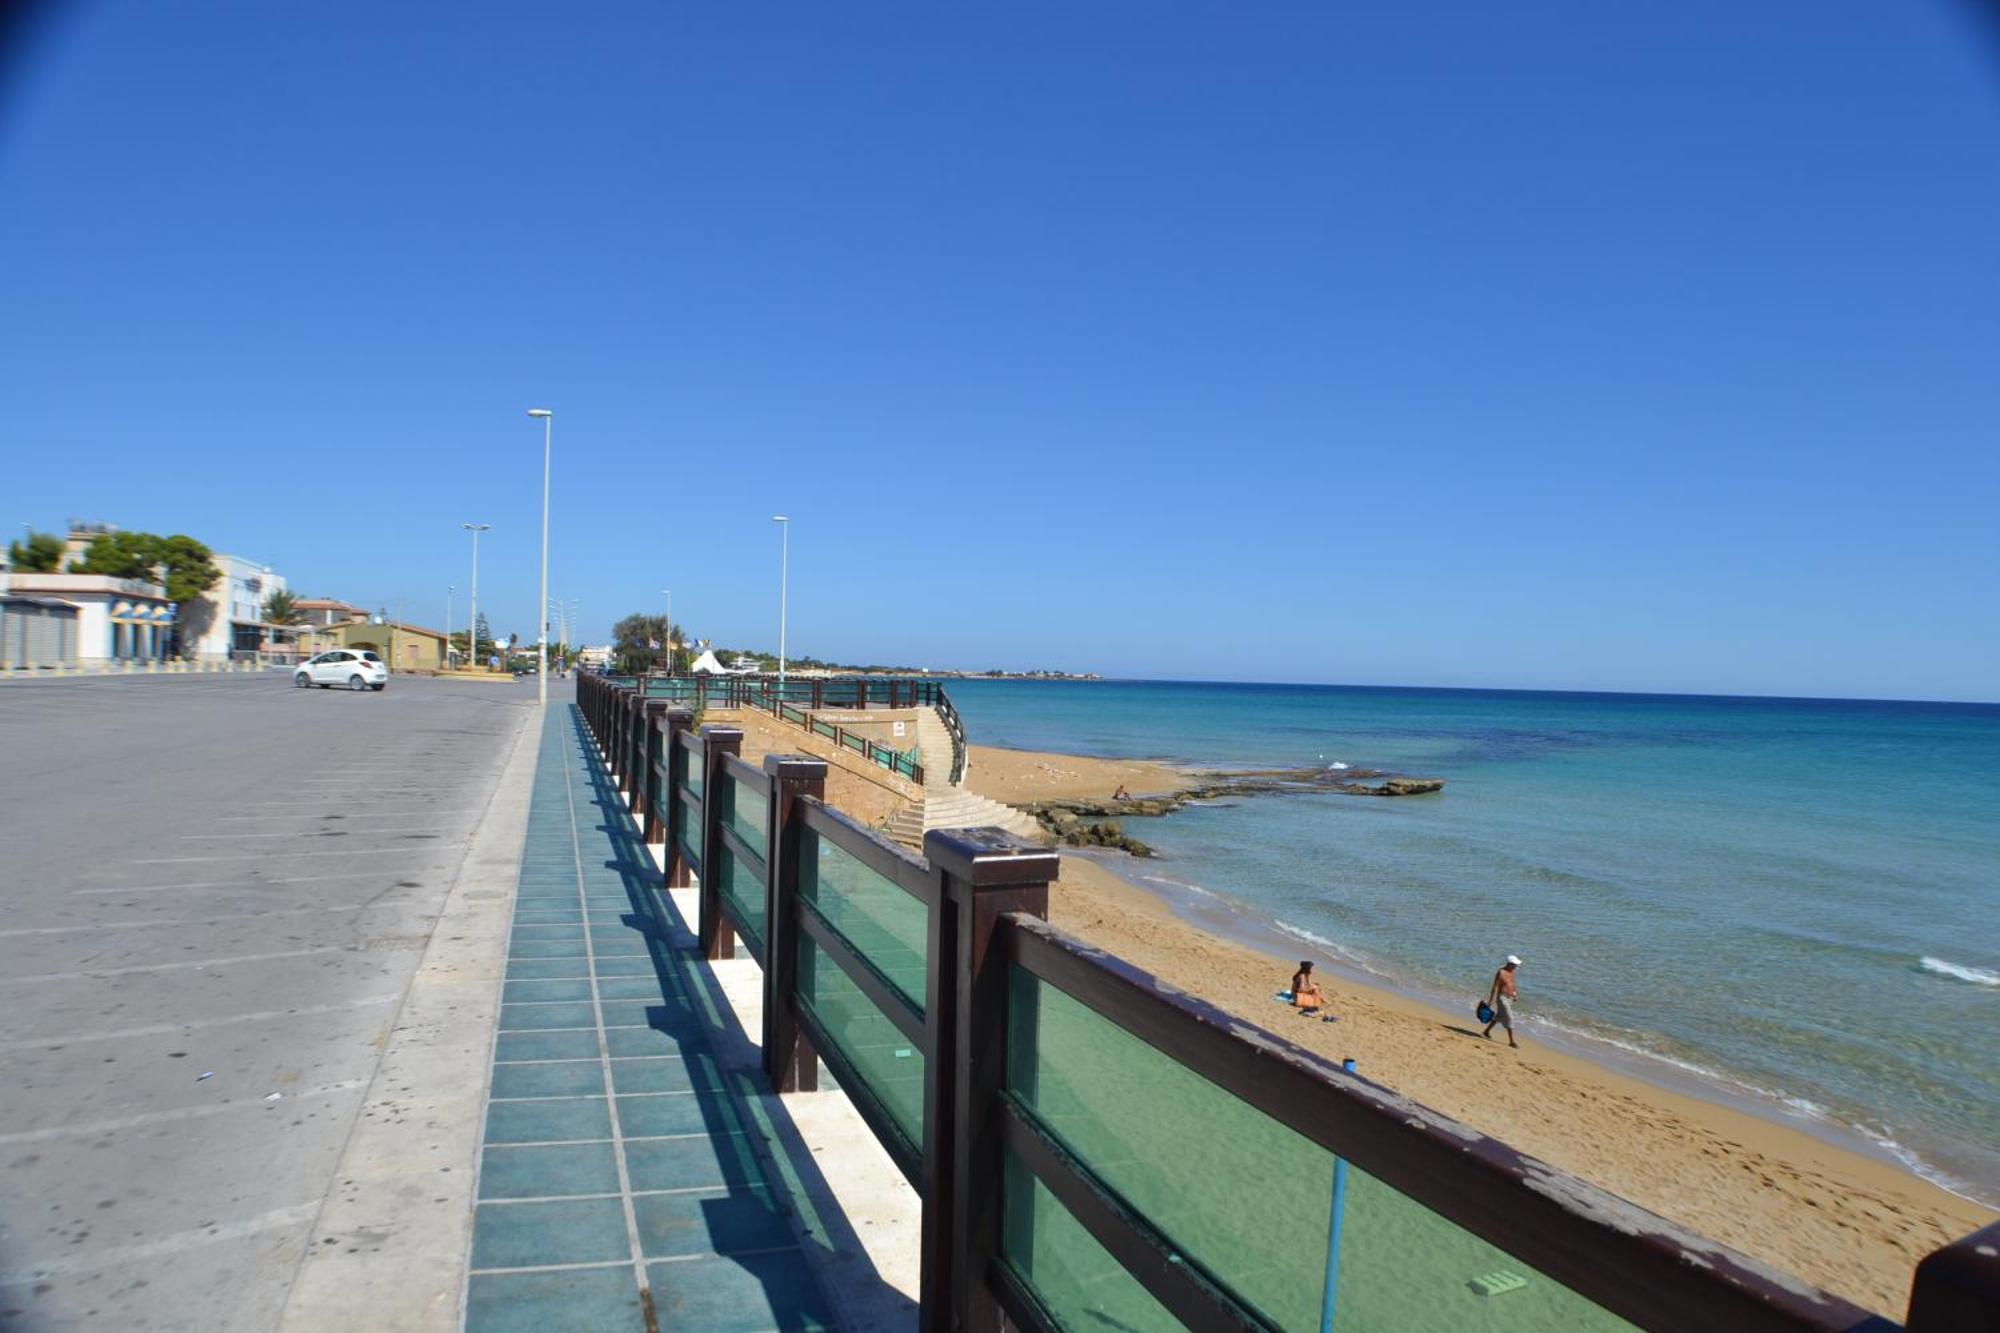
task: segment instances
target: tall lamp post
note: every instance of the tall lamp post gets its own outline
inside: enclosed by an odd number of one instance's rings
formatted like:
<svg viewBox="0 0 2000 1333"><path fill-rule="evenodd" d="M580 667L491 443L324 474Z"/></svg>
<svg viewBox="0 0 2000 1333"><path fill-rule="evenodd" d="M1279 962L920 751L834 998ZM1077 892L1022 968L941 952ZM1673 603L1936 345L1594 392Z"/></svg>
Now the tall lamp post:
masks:
<svg viewBox="0 0 2000 1333"><path fill-rule="evenodd" d="M490 529L491 525L466 522L460 526L472 533L473 544L472 580L470 589L469 626L469 648L467 658L468 667L477 669L477 589L479 534Z"/></svg>
<svg viewBox="0 0 2000 1333"><path fill-rule="evenodd" d="M774 515L771 520L781 526L781 582L780 627L779 682L781 697L785 683L786 671L786 633L788 578L788 552L789 518L784 515Z"/></svg>
<svg viewBox="0 0 2000 1333"><path fill-rule="evenodd" d="M542 420L545 428L543 505L542 512L540 603L543 619L538 636L538 703L545 707L547 700L548 643L547 593L550 461L552 441L552 411L547 409L528 409L528 416Z"/></svg>
<svg viewBox="0 0 2000 1333"><path fill-rule="evenodd" d="M675 664L673 637L672 596L670 589L663 589L662 592L666 600L666 620L663 632L663 640L668 659L668 674L673 672Z"/></svg>

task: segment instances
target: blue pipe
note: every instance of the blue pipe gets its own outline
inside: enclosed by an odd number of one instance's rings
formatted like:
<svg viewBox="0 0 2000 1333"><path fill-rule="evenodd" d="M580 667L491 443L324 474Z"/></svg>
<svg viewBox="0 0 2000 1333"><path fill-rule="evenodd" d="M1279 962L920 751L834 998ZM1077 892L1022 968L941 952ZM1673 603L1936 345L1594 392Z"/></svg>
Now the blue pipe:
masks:
<svg viewBox="0 0 2000 1333"><path fill-rule="evenodd" d="M1344 1158L1336 1157L1330 1213L1329 1241L1325 1272L1320 1333L1332 1333L1335 1321L1339 1256L1344 1208L1344 1198L1347 1176L1347 1164ZM1356 1073L1356 1060L1349 1058L1343 1061L1344 1071Z"/></svg>

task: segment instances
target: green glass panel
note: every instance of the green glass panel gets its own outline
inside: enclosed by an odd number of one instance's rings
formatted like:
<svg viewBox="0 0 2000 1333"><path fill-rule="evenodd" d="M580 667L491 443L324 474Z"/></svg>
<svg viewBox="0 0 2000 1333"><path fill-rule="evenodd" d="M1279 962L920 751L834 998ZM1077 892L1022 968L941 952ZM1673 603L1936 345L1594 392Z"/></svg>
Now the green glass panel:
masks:
<svg viewBox="0 0 2000 1333"><path fill-rule="evenodd" d="M699 808L690 804L684 796L674 806L673 825L675 838L687 859L698 864L700 856L700 848L696 822Z"/></svg>
<svg viewBox="0 0 2000 1333"><path fill-rule="evenodd" d="M1005 1153L1001 1257L1066 1331L1133 1330L1143 1333L1178 1333L1184 1327L1097 1241L1011 1151Z"/></svg>
<svg viewBox="0 0 2000 1333"><path fill-rule="evenodd" d="M732 775L725 775L716 792L722 803L721 816L724 823L734 831L750 851L762 859L766 854L766 825L768 798L759 787Z"/></svg>
<svg viewBox="0 0 2000 1333"><path fill-rule="evenodd" d="M1062 992L1015 967L1010 978L1008 1086L1017 1098L1086 1166L1188 1257L1272 1323L1285 1330L1315 1330L1321 1322L1335 1165L1332 1154L1118 1027ZM1382 1183L1349 1169L1343 1203L1342 1246L1336 1288L1337 1329L1444 1328L1455 1330L1617 1330L1630 1326Z"/></svg>
<svg viewBox="0 0 2000 1333"><path fill-rule="evenodd" d="M730 901L742 923L745 942L760 962L764 956L763 942L766 937L766 916L765 885L758 870L733 853L726 845L718 844L715 850L715 866L703 868L705 873L712 869L723 896Z"/></svg>
<svg viewBox="0 0 2000 1333"><path fill-rule="evenodd" d="M676 783L686 787L697 801L702 798L702 766L698 756L684 746L675 746L671 768L672 775Z"/></svg>
<svg viewBox="0 0 2000 1333"><path fill-rule="evenodd" d="M821 916L921 1014L926 998L928 939L928 907L810 828L800 832L798 893L817 908Z"/></svg>
<svg viewBox="0 0 2000 1333"><path fill-rule="evenodd" d="M799 935L798 988L800 1003L815 1017L837 1048L907 1136L912 1152L922 1142L924 1055L808 937Z"/></svg>

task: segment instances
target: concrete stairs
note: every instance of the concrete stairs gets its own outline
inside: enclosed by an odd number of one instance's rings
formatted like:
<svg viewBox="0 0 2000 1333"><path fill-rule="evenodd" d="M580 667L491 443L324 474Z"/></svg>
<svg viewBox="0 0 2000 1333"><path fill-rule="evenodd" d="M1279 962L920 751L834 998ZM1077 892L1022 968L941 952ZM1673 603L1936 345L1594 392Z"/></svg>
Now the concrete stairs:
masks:
<svg viewBox="0 0 2000 1333"><path fill-rule="evenodd" d="M926 800L899 811L891 817L888 832L896 840L920 849L925 831L935 828L958 828L996 826L1022 837L1040 842L1043 835L1039 824L1031 815L961 788L931 786L928 782Z"/></svg>
<svg viewBox="0 0 2000 1333"><path fill-rule="evenodd" d="M934 708L919 708L917 712L916 737L925 774L926 790L939 791L949 790L953 752L951 732Z"/></svg>

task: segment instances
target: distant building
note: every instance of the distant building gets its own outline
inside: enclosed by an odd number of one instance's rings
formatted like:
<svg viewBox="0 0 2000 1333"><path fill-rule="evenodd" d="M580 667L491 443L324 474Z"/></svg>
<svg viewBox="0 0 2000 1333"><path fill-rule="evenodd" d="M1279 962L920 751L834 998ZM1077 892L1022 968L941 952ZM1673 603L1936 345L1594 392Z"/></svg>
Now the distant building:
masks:
<svg viewBox="0 0 2000 1333"><path fill-rule="evenodd" d="M260 652L275 647L274 628L267 621L264 608L269 596L286 588L286 580L265 565L232 555L218 554L211 557L222 575L208 591L183 606L180 629L183 654L210 662L231 660L232 655Z"/></svg>
<svg viewBox="0 0 2000 1333"><path fill-rule="evenodd" d="M330 599L297 599L294 604L301 617L301 625L328 626L341 624L355 620L367 620L370 614L361 608Z"/></svg>
<svg viewBox="0 0 2000 1333"><path fill-rule="evenodd" d="M443 663L446 647L445 636L441 631L401 622L376 621L364 616L360 619L316 628L301 633L301 651L310 655L335 649L375 652L394 671L437 671Z"/></svg>
<svg viewBox="0 0 2000 1333"><path fill-rule="evenodd" d="M589 670L603 669L610 662L614 649L609 645L599 647L584 647L578 650L577 661L579 668Z"/></svg>
<svg viewBox="0 0 2000 1333"><path fill-rule="evenodd" d="M175 623L175 607L159 584L104 575L69 573L38 573L15 571L10 579L12 596L54 600L74 608L75 659L85 664L164 659L170 655Z"/></svg>
<svg viewBox="0 0 2000 1333"><path fill-rule="evenodd" d="M62 600L0 592L0 670L39 669L77 665L78 608Z"/></svg>

